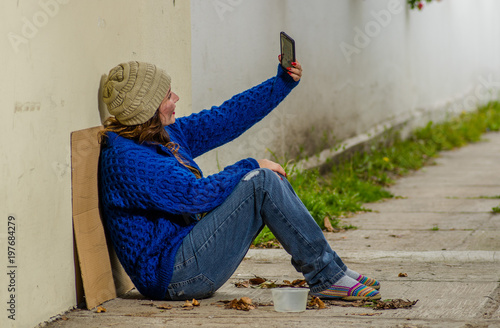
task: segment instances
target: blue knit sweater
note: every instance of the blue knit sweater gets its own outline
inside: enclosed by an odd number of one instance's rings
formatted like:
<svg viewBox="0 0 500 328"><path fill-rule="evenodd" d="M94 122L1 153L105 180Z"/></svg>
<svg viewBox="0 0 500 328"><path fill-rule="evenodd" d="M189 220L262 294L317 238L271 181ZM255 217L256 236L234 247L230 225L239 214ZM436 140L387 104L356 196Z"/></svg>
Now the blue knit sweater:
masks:
<svg viewBox="0 0 500 328"><path fill-rule="evenodd" d="M161 145L141 144L110 132L103 141L100 158L100 200L106 227L121 264L139 291L144 295L153 299L164 299L171 279L176 253L184 238L197 222L192 217L199 213L208 212L220 205L230 194L244 175L259 166L256 160L251 158L243 159L215 174L197 179L193 173L177 161L169 149ZM279 65L277 76L233 97L219 106L180 118L166 128L171 140L180 145L179 154L193 166L200 169L193 159L236 138L272 111L297 84Z"/></svg>

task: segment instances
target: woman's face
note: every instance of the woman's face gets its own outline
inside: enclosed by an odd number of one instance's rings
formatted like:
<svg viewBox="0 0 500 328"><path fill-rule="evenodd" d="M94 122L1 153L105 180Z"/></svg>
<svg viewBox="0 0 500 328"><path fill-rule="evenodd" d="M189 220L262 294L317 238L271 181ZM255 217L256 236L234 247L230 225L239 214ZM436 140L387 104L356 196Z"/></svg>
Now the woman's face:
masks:
<svg viewBox="0 0 500 328"><path fill-rule="evenodd" d="M160 118L163 125L164 126L172 124L175 122L175 112L176 104L175 104L179 99L179 97L173 92L172 92L170 88L165 97L161 103L159 107Z"/></svg>

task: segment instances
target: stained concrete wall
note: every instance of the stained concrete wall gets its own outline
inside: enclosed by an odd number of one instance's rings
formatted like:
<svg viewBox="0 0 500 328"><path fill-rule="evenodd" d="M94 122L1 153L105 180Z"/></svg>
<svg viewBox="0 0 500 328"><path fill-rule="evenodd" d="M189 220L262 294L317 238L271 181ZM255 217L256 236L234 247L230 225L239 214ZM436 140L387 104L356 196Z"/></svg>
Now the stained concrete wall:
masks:
<svg viewBox="0 0 500 328"><path fill-rule="evenodd" d="M1 183L0 194L0 327L32 327L76 305L71 200L70 132L101 124L97 98L97 92L101 75L120 62L132 60L151 61L165 68L172 76L176 90L183 99L177 108L181 115L190 112L191 87L190 30L190 12L189 1L150 0L146 1L124 0L20 0L0 2L0 106L2 113L0 124L0 179ZM8 251L9 236L15 252L11 254L13 262L9 264ZM14 309L15 321L8 318L10 308ZM8 233L9 216L15 231ZM14 294L15 306L8 304ZM12 279L6 274L15 269Z"/></svg>
<svg viewBox="0 0 500 328"><path fill-rule="evenodd" d="M279 31L284 30L296 40L297 56L304 68L304 75L300 85L270 116L246 133L241 139L204 156L199 160L207 173L218 171L217 164L222 167L244 157L271 157L266 147L279 155L293 158L300 153L307 155L360 135L377 126L389 126L406 121L422 123L430 119L441 119L449 113L472 109L478 104L499 96L500 84L500 24L496 17L500 9L500 2L492 0L469 1L465 0L443 1L426 4L422 11L408 9L404 0L314 0L310 1L290 0L273 1L259 0L192 0L192 33L193 111L219 104L237 92L247 89L274 74L279 50Z"/></svg>

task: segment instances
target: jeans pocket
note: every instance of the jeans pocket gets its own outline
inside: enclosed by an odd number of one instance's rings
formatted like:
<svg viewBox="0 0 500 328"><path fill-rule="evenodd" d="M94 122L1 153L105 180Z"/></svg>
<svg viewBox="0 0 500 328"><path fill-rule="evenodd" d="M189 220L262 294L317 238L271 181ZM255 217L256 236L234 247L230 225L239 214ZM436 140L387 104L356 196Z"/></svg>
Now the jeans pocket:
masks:
<svg viewBox="0 0 500 328"><path fill-rule="evenodd" d="M167 298L175 301L182 300L201 299L209 297L213 295L215 291L214 282L201 273L193 278L175 283L171 283L168 287L168 294Z"/></svg>

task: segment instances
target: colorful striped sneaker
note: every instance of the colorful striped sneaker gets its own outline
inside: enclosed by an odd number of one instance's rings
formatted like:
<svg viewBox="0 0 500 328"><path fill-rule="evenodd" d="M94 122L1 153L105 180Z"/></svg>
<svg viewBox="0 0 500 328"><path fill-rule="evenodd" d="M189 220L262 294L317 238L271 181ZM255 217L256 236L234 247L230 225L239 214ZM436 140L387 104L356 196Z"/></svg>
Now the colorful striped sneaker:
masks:
<svg viewBox="0 0 500 328"><path fill-rule="evenodd" d="M366 300L377 300L381 298L380 293L372 288L366 286L360 283L356 283L353 287L349 287L333 285L329 288L320 292L316 293L311 293L311 295L323 299L339 299L347 301Z"/></svg>
<svg viewBox="0 0 500 328"><path fill-rule="evenodd" d="M368 287L370 287L376 290L379 290L380 288L380 283L376 280L372 278L370 278L360 274L358 278L356 280L360 283Z"/></svg>

